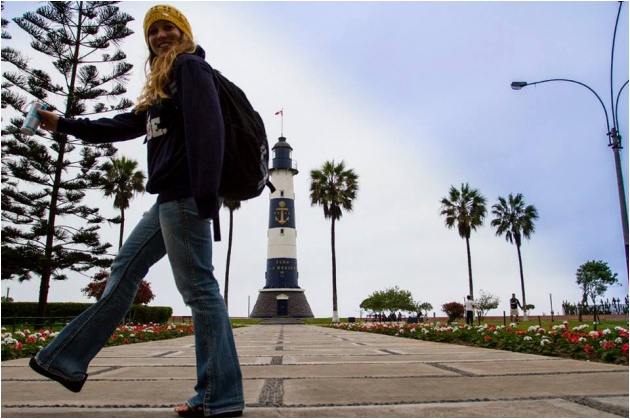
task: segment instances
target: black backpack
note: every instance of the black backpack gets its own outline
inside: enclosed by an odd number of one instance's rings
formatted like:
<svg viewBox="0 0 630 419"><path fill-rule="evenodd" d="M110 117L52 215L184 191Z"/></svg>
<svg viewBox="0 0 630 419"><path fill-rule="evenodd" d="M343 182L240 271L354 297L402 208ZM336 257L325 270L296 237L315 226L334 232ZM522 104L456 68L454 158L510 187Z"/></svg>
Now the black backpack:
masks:
<svg viewBox="0 0 630 419"><path fill-rule="evenodd" d="M225 129L225 146L223 166L220 187L220 195L225 199L242 201L254 198L260 195L266 185L270 185L268 169L269 159L269 148L264 124L261 117L254 109L241 89L221 74L218 70L214 70L215 77Z"/></svg>
<svg viewBox="0 0 630 419"><path fill-rule="evenodd" d="M259 114L253 108L243 91L215 69L214 73L225 130L225 147L219 194L225 199L241 201L251 199L260 195L267 185L273 193L275 189L269 180L269 147L263 121ZM214 220L215 241L220 241L220 232L218 220Z"/></svg>

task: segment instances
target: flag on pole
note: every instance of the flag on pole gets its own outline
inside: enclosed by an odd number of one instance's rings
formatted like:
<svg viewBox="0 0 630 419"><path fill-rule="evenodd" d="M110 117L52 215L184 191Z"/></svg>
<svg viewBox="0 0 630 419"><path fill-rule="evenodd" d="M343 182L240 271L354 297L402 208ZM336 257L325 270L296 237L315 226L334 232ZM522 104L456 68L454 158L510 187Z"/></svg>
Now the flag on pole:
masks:
<svg viewBox="0 0 630 419"><path fill-rule="evenodd" d="M280 115L281 117L281 136L283 136L283 107L282 109L276 112L275 115Z"/></svg>

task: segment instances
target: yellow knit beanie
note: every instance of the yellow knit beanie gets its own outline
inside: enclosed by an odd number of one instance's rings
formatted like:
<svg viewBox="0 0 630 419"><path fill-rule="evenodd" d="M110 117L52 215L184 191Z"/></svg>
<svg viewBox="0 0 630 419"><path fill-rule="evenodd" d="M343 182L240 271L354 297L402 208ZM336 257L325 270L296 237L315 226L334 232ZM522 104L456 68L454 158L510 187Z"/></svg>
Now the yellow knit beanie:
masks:
<svg viewBox="0 0 630 419"><path fill-rule="evenodd" d="M145 38L148 46L148 31L152 24L160 20L165 20L174 24L181 31L187 35L192 40L193 38L191 26L183 13L173 6L165 5L158 5L149 9L144 19L144 24L143 26Z"/></svg>

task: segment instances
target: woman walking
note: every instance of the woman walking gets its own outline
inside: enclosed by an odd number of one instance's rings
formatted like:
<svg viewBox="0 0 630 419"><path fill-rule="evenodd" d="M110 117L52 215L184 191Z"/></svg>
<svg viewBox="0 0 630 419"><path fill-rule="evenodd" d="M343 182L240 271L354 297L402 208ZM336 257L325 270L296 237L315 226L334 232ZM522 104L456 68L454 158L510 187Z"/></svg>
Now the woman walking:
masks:
<svg viewBox="0 0 630 419"><path fill-rule="evenodd" d="M219 203L219 187L224 145L224 128L213 71L206 62L204 50L193 42L192 30L186 17L173 6L160 5L150 8L144 19L144 33L149 51L147 79L135 109L130 112L92 121L85 119L67 119L46 111L39 111L42 127L50 131L67 133L90 143L101 143L123 141L146 135L149 177L145 190L157 196L156 203L142 218L120 250L111 267L111 273L104 293L100 300L68 324L51 343L31 359L31 367L37 372L62 384L71 391L79 392L87 380L87 366L105 344L131 306L139 285L151 266L167 254L177 287L187 305L191 307L195 334L197 381L193 396L174 410L182 417L241 417L244 404L241 373L228 313L217 282L213 275L211 221L218 219Z"/></svg>

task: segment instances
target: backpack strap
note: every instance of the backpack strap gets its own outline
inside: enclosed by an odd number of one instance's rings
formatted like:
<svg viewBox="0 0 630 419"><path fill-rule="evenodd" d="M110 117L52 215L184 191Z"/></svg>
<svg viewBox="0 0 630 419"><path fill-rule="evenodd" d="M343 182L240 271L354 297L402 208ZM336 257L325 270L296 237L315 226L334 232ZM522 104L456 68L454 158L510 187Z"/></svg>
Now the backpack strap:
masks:
<svg viewBox="0 0 630 419"><path fill-rule="evenodd" d="M218 217L212 219L213 229L213 238L215 242L217 242L221 241L220 223L219 216L216 216Z"/></svg>
<svg viewBox="0 0 630 419"><path fill-rule="evenodd" d="M269 179L266 181L266 185L269 189L271 193L274 193L276 190L275 186L273 185Z"/></svg>

